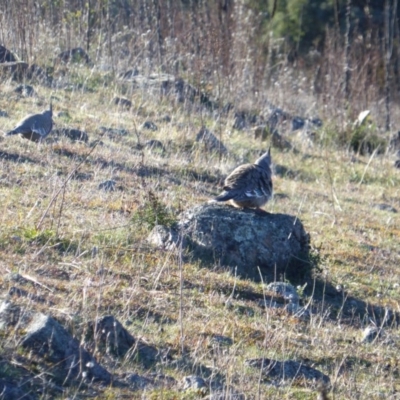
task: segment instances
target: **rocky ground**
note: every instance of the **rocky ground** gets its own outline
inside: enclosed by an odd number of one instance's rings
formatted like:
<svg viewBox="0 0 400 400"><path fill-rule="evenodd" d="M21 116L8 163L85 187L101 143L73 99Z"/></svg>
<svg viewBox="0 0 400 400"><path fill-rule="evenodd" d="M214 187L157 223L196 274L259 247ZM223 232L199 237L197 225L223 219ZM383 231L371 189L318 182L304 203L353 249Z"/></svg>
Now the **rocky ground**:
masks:
<svg viewBox="0 0 400 400"><path fill-rule="evenodd" d="M0 138L0 270L1 324L0 399L104 398L313 399L324 389L333 398L396 398L400 385L398 364L399 336L398 326L400 291L399 170L395 168L396 151L369 151L368 147L357 153L335 140L328 122L307 115L296 117L279 109L264 108L256 115L230 107L224 108L184 81L140 77L125 82L85 65L72 64L51 81L31 81L31 89L5 77L1 83L0 103L2 128L5 133L28 113L42 111L53 97L55 130L43 143L35 144L16 136ZM270 214L263 215L207 202L221 191L223 178L238 165L253 161L272 144L275 198L264 207Z"/></svg>

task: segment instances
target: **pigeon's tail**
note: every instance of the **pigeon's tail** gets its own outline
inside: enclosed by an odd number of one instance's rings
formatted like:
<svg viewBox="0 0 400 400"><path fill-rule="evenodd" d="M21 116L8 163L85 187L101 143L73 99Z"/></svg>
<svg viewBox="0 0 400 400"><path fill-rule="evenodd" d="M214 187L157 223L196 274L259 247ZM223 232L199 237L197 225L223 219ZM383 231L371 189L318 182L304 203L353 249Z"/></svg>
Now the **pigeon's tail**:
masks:
<svg viewBox="0 0 400 400"><path fill-rule="evenodd" d="M213 200L218 202L222 202L230 200L234 198L236 193L232 191L230 192L224 192L222 193L218 196L213 199Z"/></svg>
<svg viewBox="0 0 400 400"><path fill-rule="evenodd" d="M20 132L16 129L12 130L6 133L5 136L10 136L18 134Z"/></svg>

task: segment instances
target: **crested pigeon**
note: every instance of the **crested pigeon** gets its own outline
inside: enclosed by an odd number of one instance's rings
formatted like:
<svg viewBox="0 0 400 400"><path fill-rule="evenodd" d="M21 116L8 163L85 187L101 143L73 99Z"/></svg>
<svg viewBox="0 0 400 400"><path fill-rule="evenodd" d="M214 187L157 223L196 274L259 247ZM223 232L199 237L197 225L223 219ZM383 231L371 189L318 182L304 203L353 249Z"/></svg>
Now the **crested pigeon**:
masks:
<svg viewBox="0 0 400 400"><path fill-rule="evenodd" d="M271 155L269 150L256 160L255 164L245 164L238 167L225 179L224 186L224 191L213 200L220 202L229 201L235 206L241 208L254 208L258 210L272 197L273 189L271 174Z"/></svg>
<svg viewBox="0 0 400 400"><path fill-rule="evenodd" d="M53 126L52 113L52 105L50 101L50 108L46 110L39 114L35 114L29 115L19 122L14 129L6 133L6 136L20 134L26 139L30 140L34 142L41 142L48 136L51 131Z"/></svg>

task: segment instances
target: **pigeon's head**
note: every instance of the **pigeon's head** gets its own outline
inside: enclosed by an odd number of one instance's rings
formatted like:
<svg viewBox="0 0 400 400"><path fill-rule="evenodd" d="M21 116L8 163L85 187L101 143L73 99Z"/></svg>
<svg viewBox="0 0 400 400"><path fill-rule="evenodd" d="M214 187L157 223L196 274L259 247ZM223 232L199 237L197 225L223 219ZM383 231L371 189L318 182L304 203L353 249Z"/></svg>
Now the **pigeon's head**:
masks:
<svg viewBox="0 0 400 400"><path fill-rule="evenodd" d="M261 157L256 160L255 164L265 169L270 169L271 165L271 160L270 147L267 152L264 153Z"/></svg>
<svg viewBox="0 0 400 400"><path fill-rule="evenodd" d="M52 101L50 98L50 104L49 109L48 109L44 111L43 112L42 114L46 116L50 116L48 117L52 118Z"/></svg>

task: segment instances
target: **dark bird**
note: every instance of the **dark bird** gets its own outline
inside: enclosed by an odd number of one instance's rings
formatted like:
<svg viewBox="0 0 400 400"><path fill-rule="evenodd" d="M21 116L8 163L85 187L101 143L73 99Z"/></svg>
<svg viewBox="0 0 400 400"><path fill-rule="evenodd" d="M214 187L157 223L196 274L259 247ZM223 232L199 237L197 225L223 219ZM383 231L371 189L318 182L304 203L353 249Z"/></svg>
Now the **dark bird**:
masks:
<svg viewBox="0 0 400 400"><path fill-rule="evenodd" d="M46 110L39 114L35 114L29 115L19 122L14 129L6 133L6 136L20 134L26 139L30 140L34 142L41 142L48 136L51 131L53 126L52 113L52 105L50 101L50 108Z"/></svg>
<svg viewBox="0 0 400 400"><path fill-rule="evenodd" d="M256 160L255 164L245 164L238 167L225 179L224 186L224 191L213 200L219 202L230 201L234 206L242 208L254 208L258 210L272 197L273 191L271 167L271 155L269 150Z"/></svg>

